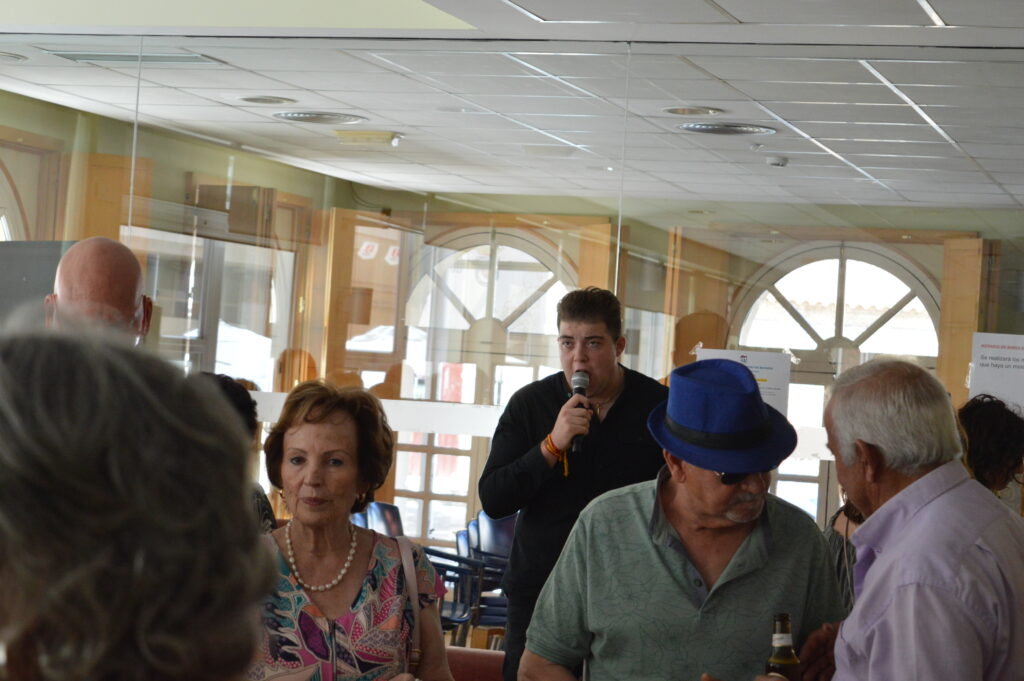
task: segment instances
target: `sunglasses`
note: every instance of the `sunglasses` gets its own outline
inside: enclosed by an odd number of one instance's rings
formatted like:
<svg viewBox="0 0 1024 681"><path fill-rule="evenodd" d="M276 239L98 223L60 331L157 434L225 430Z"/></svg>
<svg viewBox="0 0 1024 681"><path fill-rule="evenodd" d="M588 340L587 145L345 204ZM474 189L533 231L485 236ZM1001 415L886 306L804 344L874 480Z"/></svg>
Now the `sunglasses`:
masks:
<svg viewBox="0 0 1024 681"><path fill-rule="evenodd" d="M723 485L732 486L739 484L749 477L751 475L762 475L770 472L775 469L771 469L767 471L742 473L735 473L715 472L720 481Z"/></svg>

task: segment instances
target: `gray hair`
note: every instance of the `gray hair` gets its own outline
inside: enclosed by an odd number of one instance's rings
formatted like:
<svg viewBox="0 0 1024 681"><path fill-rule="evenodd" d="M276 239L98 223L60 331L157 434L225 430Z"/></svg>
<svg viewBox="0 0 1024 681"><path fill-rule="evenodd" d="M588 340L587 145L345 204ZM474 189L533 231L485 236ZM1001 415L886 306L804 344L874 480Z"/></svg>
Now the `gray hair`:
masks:
<svg viewBox="0 0 1024 681"><path fill-rule="evenodd" d="M951 402L942 384L925 369L904 360L882 358L850 369L842 374L835 383L829 405L832 426L838 448L844 464L853 466L855 458L854 443L858 439L875 446L881 453L887 466L904 474L915 475L957 458L961 453L961 444Z"/></svg>
<svg viewBox="0 0 1024 681"><path fill-rule="evenodd" d="M185 377L170 364L105 338L25 330L0 336L0 596L0 636L5 643L9 677L68 681L116 678L125 681L217 681L241 675L253 659L258 630L257 604L272 586L271 559L251 512L247 438L238 419L207 378Z"/></svg>

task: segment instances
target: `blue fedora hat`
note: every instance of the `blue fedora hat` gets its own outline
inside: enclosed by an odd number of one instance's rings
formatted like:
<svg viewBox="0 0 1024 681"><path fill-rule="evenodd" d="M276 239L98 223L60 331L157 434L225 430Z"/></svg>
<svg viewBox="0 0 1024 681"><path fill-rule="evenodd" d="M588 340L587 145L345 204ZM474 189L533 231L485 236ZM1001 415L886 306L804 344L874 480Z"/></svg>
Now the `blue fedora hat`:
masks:
<svg viewBox="0 0 1024 681"><path fill-rule="evenodd" d="M797 439L795 429L780 412L764 403L755 378L747 367L737 362L723 359L709 359L695 362L677 368L670 374L669 399L653 409L648 419L648 428L660 446L674 456L701 468L728 473L748 473L772 470L795 449Z"/></svg>

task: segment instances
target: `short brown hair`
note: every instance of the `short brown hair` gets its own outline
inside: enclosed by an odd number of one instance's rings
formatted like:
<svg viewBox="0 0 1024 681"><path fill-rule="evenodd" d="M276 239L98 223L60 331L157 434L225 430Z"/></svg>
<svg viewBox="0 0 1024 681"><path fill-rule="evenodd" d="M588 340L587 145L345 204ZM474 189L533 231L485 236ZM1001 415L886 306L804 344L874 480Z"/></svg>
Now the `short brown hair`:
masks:
<svg viewBox="0 0 1024 681"><path fill-rule="evenodd" d="M562 320L595 322L600 321L604 323L614 341L622 336L622 312L620 300L611 291L595 287L588 287L569 292L558 302L556 322L560 327Z"/></svg>
<svg viewBox="0 0 1024 681"><path fill-rule="evenodd" d="M339 387L322 380L301 382L288 395L278 420L272 427L264 445L268 478L275 487L282 488L281 467L284 453L283 442L286 431L304 423L321 423L332 414L340 412L349 415L356 424L358 474L360 482L368 486L368 492L353 505L352 512L360 512L374 499L374 491L384 483L392 464L394 447L394 436L379 400L364 389L351 387Z"/></svg>

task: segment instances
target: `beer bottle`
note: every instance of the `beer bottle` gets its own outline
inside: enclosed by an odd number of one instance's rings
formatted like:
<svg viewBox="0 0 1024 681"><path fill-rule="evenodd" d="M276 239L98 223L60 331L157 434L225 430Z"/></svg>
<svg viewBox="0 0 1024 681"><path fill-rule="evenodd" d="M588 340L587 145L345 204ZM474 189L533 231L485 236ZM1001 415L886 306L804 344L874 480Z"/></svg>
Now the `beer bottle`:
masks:
<svg viewBox="0 0 1024 681"><path fill-rule="evenodd" d="M794 649L789 613L779 613L774 616L774 623L772 639L772 652L766 664L765 673L770 676L791 681L799 681L799 659Z"/></svg>

